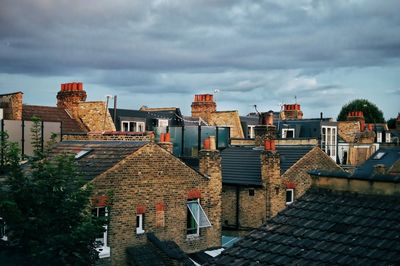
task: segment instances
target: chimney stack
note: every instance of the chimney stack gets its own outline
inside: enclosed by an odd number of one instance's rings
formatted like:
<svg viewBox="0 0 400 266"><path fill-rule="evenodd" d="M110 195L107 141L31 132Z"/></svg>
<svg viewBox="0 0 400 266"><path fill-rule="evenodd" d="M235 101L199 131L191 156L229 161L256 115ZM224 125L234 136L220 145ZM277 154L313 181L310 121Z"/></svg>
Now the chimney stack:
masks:
<svg viewBox="0 0 400 266"><path fill-rule="evenodd" d="M170 139L170 134L169 132L167 133L161 133L160 135L159 146L163 148L172 154L173 152L173 144Z"/></svg>
<svg viewBox="0 0 400 266"><path fill-rule="evenodd" d="M258 125L254 127L255 139L255 145L260 147L264 145L265 140L270 139L275 139L276 137L276 127L273 123L273 118L274 114L272 110L270 111L262 114L262 125Z"/></svg>
<svg viewBox="0 0 400 266"><path fill-rule="evenodd" d="M81 82L75 83L76 82L72 83L69 83L61 84L61 89L57 94L57 107L65 109L67 109L71 114L74 118L78 118L78 106L79 102L83 102L86 101L87 95L85 91L83 89L83 85Z"/></svg>
<svg viewBox="0 0 400 266"><path fill-rule="evenodd" d="M298 120L302 119L303 115L303 111L302 113L300 104L296 104L298 103L294 104L284 104L284 109L281 116L283 120Z"/></svg>
<svg viewBox="0 0 400 266"><path fill-rule="evenodd" d="M12 120L22 120L23 98L23 93L21 92L17 92L13 93L0 95L0 106L3 110L3 119Z"/></svg>
<svg viewBox="0 0 400 266"><path fill-rule="evenodd" d="M191 109L192 117L199 118L199 117L208 122L210 118L210 114L216 112L216 103L214 102L213 95L211 94L199 94L195 95L193 103L192 101Z"/></svg>
<svg viewBox="0 0 400 266"><path fill-rule="evenodd" d="M351 111L353 112L349 112L347 117L347 121L358 121L360 124L360 130L362 133L365 129L365 119L362 111Z"/></svg>

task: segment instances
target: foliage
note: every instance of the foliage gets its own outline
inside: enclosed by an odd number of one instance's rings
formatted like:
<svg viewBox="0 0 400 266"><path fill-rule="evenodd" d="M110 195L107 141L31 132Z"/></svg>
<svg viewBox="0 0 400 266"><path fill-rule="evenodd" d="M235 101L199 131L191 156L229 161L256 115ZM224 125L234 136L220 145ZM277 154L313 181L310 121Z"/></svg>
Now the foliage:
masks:
<svg viewBox="0 0 400 266"><path fill-rule="evenodd" d="M387 122L388 128L391 129L396 129L396 118L390 118Z"/></svg>
<svg viewBox="0 0 400 266"><path fill-rule="evenodd" d="M104 231L103 226L105 221L92 216L90 206L90 199L92 192L92 187L86 184L82 177L78 173L73 156L63 155L53 157L47 148L43 153L39 144L41 135L40 128L40 121L35 120L32 132L35 149L34 156L25 164L20 164L20 152L15 144L4 141L2 147L4 151L7 170L5 184L0 187L0 214L7 223L7 231L9 245L17 248L21 254L26 254L32 265L90 265L94 263L98 256L95 246L95 237Z"/></svg>
<svg viewBox="0 0 400 266"><path fill-rule="evenodd" d="M338 116L337 121L346 121L348 113L354 111L362 111L364 115L365 121L367 123L383 123L385 122L382 111L374 104L365 99L356 99L344 105L341 110Z"/></svg>

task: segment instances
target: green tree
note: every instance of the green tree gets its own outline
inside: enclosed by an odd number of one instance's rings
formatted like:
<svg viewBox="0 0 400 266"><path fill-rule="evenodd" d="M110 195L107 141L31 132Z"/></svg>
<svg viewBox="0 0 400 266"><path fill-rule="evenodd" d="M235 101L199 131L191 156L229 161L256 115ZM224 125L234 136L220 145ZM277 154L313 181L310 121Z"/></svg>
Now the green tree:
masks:
<svg viewBox="0 0 400 266"><path fill-rule="evenodd" d="M8 244L18 250L20 254L24 254L29 261L29 265L93 265L99 254L95 248L95 237L104 231L103 226L106 221L93 217L91 213L90 200L92 189L79 174L73 156L64 155L52 156L49 150L41 151L41 145L38 145L41 134L38 120L36 120L32 129L33 141L35 148L34 156L25 164L20 164L20 152L15 144L5 141L1 144L5 155L5 167L7 171L5 175L5 184L1 186L0 207L0 214L5 220L7 224Z"/></svg>
<svg viewBox="0 0 400 266"><path fill-rule="evenodd" d="M388 128L391 129L396 129L396 118L390 118L387 122Z"/></svg>
<svg viewBox="0 0 400 266"><path fill-rule="evenodd" d="M337 121L345 121L347 118L348 113L354 111L362 111L364 115L365 121L367 123L383 123L385 122L382 111L374 104L365 99L356 99L344 105L341 110L338 116Z"/></svg>

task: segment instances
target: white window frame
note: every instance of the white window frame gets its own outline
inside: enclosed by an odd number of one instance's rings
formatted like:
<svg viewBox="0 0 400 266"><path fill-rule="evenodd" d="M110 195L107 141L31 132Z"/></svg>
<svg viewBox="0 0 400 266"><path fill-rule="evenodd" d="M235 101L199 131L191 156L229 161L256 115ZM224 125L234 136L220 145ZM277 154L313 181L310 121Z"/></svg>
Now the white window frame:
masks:
<svg viewBox="0 0 400 266"><path fill-rule="evenodd" d="M136 234L141 234L145 233L144 226L144 214L136 214L136 221L139 221L139 223L136 228Z"/></svg>
<svg viewBox="0 0 400 266"><path fill-rule="evenodd" d="M377 143L382 143L382 132L377 132Z"/></svg>
<svg viewBox="0 0 400 266"><path fill-rule="evenodd" d="M96 243L100 243L102 244L95 248L99 253L99 258L105 258L110 257L110 247L106 244L108 244L108 237L107 239L108 233L108 226L107 224L103 226L105 230L103 233L103 237L101 238L97 238L95 239ZM101 208L105 208L105 217L109 216L108 215L108 211L107 207L103 207L99 206L92 209L96 209L96 217L99 217L99 211Z"/></svg>
<svg viewBox="0 0 400 266"><path fill-rule="evenodd" d="M248 125L248 138L252 139L255 138L255 133L254 128L255 130L255 125Z"/></svg>
<svg viewBox="0 0 400 266"><path fill-rule="evenodd" d="M200 228L210 227L212 225L211 224L200 203L200 200L198 199L193 199L195 200L191 200L187 201L187 211L191 214L195 221L196 227L196 233L192 234L187 234L187 237L198 236L200 235ZM188 206L191 204L192 204L195 203L198 205L197 212L195 213L193 213L192 209ZM202 215L204 219L205 217L205 224L200 224L201 222L201 217ZM189 229L187 228L186 228L187 230Z"/></svg>
<svg viewBox="0 0 400 266"><path fill-rule="evenodd" d="M390 143L391 141L391 133L389 132L384 133L386 134L386 143Z"/></svg>
<svg viewBox="0 0 400 266"><path fill-rule="evenodd" d="M121 121L121 131L126 132L145 132L145 122L139 121L127 121L123 120L125 121ZM127 124L127 130L125 130L125 128L124 124Z"/></svg>
<svg viewBox="0 0 400 266"><path fill-rule="evenodd" d="M167 119L158 119L158 127L165 127L169 126L169 120Z"/></svg>
<svg viewBox="0 0 400 266"><path fill-rule="evenodd" d="M337 127L335 126L322 126L321 129L321 149L326 153L335 161L336 161L337 136Z"/></svg>
<svg viewBox="0 0 400 266"><path fill-rule="evenodd" d="M295 129L293 128L283 128L282 131L282 138L287 138L287 132L293 132L293 138L295 138Z"/></svg>
<svg viewBox="0 0 400 266"><path fill-rule="evenodd" d="M286 189L286 193L285 198L286 205L289 205L293 203L294 201L294 189ZM289 201L287 201L287 193L290 192L291 194L291 200Z"/></svg>
<svg viewBox="0 0 400 266"><path fill-rule="evenodd" d="M7 229L6 224L3 218L1 216L0 219L0 233L2 230L2 235L3 235L0 239L4 241L8 241L7 233Z"/></svg>

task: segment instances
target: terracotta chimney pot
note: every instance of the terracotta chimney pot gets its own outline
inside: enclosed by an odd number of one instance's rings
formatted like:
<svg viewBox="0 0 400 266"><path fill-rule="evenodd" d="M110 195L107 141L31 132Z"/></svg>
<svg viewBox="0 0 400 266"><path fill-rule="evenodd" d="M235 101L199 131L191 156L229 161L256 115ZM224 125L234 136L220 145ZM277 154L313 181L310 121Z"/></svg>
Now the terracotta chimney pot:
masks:
<svg viewBox="0 0 400 266"><path fill-rule="evenodd" d="M166 142L170 142L170 133L168 132L169 133L165 133L164 136L165 139L163 140Z"/></svg>
<svg viewBox="0 0 400 266"><path fill-rule="evenodd" d="M205 151L206 150L210 150L210 140L211 139L207 138L205 139L204 140L203 144L204 146Z"/></svg>

